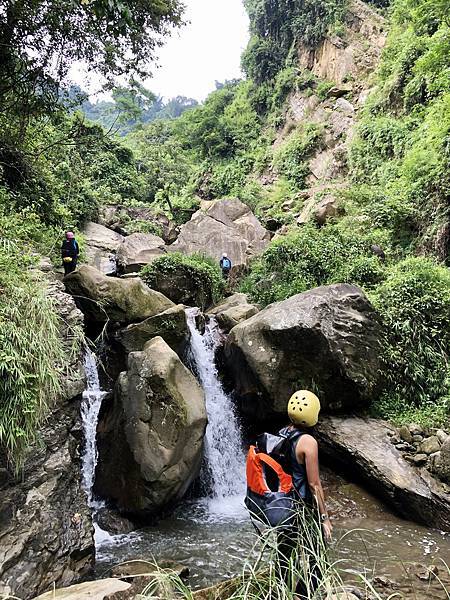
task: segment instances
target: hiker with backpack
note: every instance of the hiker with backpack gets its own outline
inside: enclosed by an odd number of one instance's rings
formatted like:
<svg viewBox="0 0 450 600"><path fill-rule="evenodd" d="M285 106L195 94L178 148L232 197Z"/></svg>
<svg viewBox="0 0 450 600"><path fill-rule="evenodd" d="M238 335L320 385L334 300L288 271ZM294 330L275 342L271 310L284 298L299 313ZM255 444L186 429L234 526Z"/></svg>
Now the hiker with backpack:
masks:
<svg viewBox="0 0 450 600"><path fill-rule="evenodd" d="M257 440L256 446L251 446L247 460L247 494L245 502L253 518L264 524L276 529L280 577L294 589L299 600L312 598L320 583L324 557L324 541L331 541L332 527L327 511L319 472L318 445L312 434L312 429L317 423L320 410L320 402L316 395L306 390L300 390L292 396L288 404L289 425L281 430L278 435L262 434Z"/></svg>
<svg viewBox="0 0 450 600"><path fill-rule="evenodd" d="M219 262L223 277L226 279L228 279L230 271L231 271L232 265L231 261L228 256L227 253L224 252Z"/></svg>
<svg viewBox="0 0 450 600"><path fill-rule="evenodd" d="M77 241L76 241L74 233L68 230L65 235L65 239L62 244L61 249L61 254L62 262L64 269L64 276L68 275L76 269L78 258L80 253L80 249Z"/></svg>

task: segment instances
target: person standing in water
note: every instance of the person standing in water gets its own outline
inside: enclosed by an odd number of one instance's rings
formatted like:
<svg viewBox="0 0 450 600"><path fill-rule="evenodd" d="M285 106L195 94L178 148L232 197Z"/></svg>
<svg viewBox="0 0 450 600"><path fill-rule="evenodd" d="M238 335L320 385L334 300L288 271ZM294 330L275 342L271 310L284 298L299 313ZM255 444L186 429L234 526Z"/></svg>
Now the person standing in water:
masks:
<svg viewBox="0 0 450 600"><path fill-rule="evenodd" d="M222 274L225 279L228 279L230 271L231 271L232 265L231 261L228 256L227 253L224 252L221 259L220 260L220 267L222 271Z"/></svg>
<svg viewBox="0 0 450 600"><path fill-rule="evenodd" d="M281 575L286 582L289 578L289 566L295 563L303 575L295 585L295 591L299 600L305 600L313 596L321 581L321 572L324 561L324 541L329 542L332 538L332 527L326 506L319 470L318 443L314 437L312 428L317 424L320 410L320 401L314 393L302 389L293 394L288 404L288 416L291 424L280 431L280 435L286 436L291 440L289 461L291 468L297 511L294 525L282 527L278 534L278 549ZM299 564L302 557L303 568Z"/></svg>
<svg viewBox="0 0 450 600"><path fill-rule="evenodd" d="M61 255L64 271L65 276L74 271L75 271L77 265L77 261L80 253L80 249L77 241L76 241L74 233L68 230L65 235L66 238L63 242L61 248Z"/></svg>

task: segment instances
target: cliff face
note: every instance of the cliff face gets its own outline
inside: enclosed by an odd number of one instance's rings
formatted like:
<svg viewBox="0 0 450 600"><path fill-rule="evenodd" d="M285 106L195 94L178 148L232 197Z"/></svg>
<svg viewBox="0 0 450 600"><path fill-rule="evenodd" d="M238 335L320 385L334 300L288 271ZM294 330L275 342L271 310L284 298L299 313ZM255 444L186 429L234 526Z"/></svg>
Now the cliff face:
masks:
<svg viewBox="0 0 450 600"><path fill-rule="evenodd" d="M308 69L319 78L331 81L338 85L346 83L357 88L365 87L367 83L367 78L377 66L386 40L386 26L384 18L359 0L352 0L348 7L345 19L345 25L339 33L328 34L318 46L312 49L302 44L298 47L298 61L300 66Z"/></svg>
<svg viewBox="0 0 450 600"><path fill-rule="evenodd" d="M63 393L52 410L40 432L37 442L30 447L23 471L16 480L6 468L0 469L0 594L10 594L24 599L29 598L49 589L54 582L58 586L69 585L87 574L93 563L94 554L93 531L90 510L87 505L86 495L81 485L80 455L82 440L80 417L80 397L85 385L81 352L69 366ZM53 282L48 290L61 317L62 333L68 352L74 329L83 326L83 317L71 297L63 292L61 284Z"/></svg>
<svg viewBox="0 0 450 600"><path fill-rule="evenodd" d="M343 27L339 34L329 34L313 49L301 44L298 49L298 66L309 71L315 76L329 83L326 93L309 88L291 92L286 101L283 126L278 132L272 147L276 150L287 143L300 128L313 124L321 128L321 140L311 152L307 162L309 174L306 179L307 187L299 193L302 200L301 209L293 213L299 225L313 218L321 224L330 216L335 216L340 210L333 192L346 186L348 170L348 154L359 112L364 105L370 91L371 77L378 65L386 39L386 23L382 17L362 2L355 0L350 4ZM272 167L262 177L262 183L271 185L277 178L277 174Z"/></svg>

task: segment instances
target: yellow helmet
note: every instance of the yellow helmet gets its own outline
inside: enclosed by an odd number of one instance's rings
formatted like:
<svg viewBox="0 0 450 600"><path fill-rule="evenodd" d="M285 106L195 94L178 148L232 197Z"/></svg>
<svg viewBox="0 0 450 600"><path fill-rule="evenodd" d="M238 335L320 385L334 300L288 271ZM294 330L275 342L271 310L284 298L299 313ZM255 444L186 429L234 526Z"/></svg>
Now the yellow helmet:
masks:
<svg viewBox="0 0 450 600"><path fill-rule="evenodd" d="M295 425L303 425L307 427L311 427L317 424L321 406L318 397L312 392L305 390L301 390L294 393L290 399L288 405L288 415L291 421Z"/></svg>

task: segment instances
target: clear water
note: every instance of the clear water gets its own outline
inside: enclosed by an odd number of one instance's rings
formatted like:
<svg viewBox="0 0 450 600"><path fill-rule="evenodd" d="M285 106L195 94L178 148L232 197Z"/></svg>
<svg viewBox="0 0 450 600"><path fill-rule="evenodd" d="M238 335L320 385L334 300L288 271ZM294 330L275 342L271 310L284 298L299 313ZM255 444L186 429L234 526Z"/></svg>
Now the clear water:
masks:
<svg viewBox="0 0 450 600"><path fill-rule="evenodd" d="M241 495L223 499L203 499L183 504L171 517L161 520L157 525L126 536L116 536L98 548L97 563L97 574L102 574L111 566L125 560L137 558L151 560L171 559L189 567L190 571L189 581L192 587L198 589L239 574L246 561L255 557L259 546L256 533L250 522ZM386 576L398 581L405 577L406 569L405 564L412 561L425 564L442 559L450 562L450 535L403 520L393 514L367 492L324 469L323 474L330 507L334 516L335 540L332 546L333 557L341 561L341 568L347 578L354 579L356 573L376 574ZM413 576L413 582L417 589L426 585ZM440 598L436 590L436 595L427 595L434 598ZM424 593L417 596L421 598L427 597Z"/></svg>
<svg viewBox="0 0 450 600"><path fill-rule="evenodd" d="M206 324L203 336L196 327L196 317L199 313L198 309L193 308L186 311L190 337L190 351L193 364L205 394L208 422L205 438L205 459L206 471L203 475L212 491L212 496L218 499L223 499L245 493L245 482L242 467L245 461L242 446L241 434L231 399L224 391L220 381L215 363L215 351L222 342L223 336L214 318L210 318Z"/></svg>

